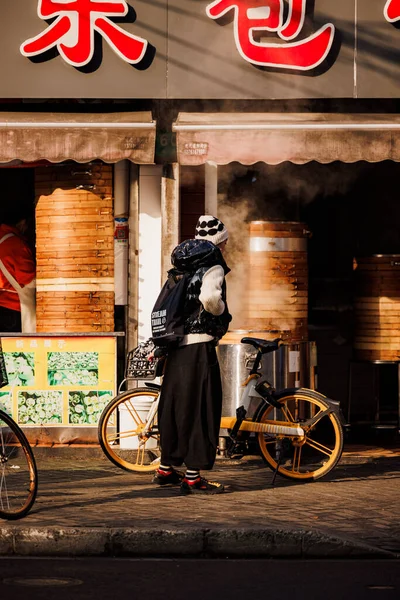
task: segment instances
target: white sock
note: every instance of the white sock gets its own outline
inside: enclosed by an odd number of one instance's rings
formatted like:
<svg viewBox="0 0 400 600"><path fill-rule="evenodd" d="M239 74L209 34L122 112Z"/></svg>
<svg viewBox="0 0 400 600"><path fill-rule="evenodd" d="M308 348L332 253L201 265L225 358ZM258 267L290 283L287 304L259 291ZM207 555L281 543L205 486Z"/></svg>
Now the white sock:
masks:
<svg viewBox="0 0 400 600"><path fill-rule="evenodd" d="M185 477L189 482L193 482L194 481L200 477L200 472L199 470L191 469L187 469Z"/></svg>
<svg viewBox="0 0 400 600"><path fill-rule="evenodd" d="M165 472L169 472L173 470L171 466L168 466L160 464L159 466L159 470Z"/></svg>

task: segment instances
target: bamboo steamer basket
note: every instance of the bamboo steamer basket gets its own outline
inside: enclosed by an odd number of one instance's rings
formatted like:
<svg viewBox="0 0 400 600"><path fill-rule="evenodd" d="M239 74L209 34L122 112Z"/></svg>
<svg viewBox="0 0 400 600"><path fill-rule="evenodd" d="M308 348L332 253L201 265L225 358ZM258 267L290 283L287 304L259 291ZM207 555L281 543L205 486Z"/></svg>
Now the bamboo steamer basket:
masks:
<svg viewBox="0 0 400 600"><path fill-rule="evenodd" d="M248 276L246 294L246 306L243 322L243 329L251 331L272 331L285 332L285 338L292 342L308 340L308 285L307 240L310 234L305 224L298 222L272 221L254 221L249 223Z"/></svg>
<svg viewBox="0 0 400 600"><path fill-rule="evenodd" d="M36 210L37 282L37 332L94 332L114 330L114 231L112 189L112 168L108 165L62 166L37 169L35 186L37 198Z"/></svg>
<svg viewBox="0 0 400 600"><path fill-rule="evenodd" d="M400 361L400 255L371 255L373 256L356 258L354 266L355 286L354 308L355 320L355 326L354 347L356 358L369 361Z"/></svg>

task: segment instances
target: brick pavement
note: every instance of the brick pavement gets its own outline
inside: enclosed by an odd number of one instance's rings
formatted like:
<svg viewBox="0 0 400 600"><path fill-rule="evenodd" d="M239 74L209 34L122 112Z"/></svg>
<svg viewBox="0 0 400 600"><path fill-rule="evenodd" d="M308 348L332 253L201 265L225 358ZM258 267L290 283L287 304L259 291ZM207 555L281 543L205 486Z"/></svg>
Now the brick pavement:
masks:
<svg viewBox="0 0 400 600"><path fill-rule="evenodd" d="M193 531L197 529L218 530L250 529L255 530L282 529L290 532L309 531L338 537L400 554L400 517L399 506L400 484L400 449L385 450L349 448L338 467L324 479L310 484L298 484L277 476L275 486L271 487L272 471L265 467L259 457L247 457L240 461L218 460L211 479L224 482L228 493L212 497L181 497L177 488L158 488L151 484L151 475L125 472L114 466L98 452L83 453L80 459L78 452L60 454L44 449L36 453L40 478L40 488L37 500L31 512L25 519L13 523L2 521L2 531L58 527L93 528L132 528L142 530L160 529Z"/></svg>

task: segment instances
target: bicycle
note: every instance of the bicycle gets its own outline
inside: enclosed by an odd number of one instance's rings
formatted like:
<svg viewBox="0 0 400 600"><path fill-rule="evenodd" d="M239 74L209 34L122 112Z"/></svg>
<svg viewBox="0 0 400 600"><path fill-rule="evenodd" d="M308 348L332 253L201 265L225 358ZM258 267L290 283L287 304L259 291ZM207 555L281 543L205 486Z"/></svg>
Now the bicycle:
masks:
<svg viewBox="0 0 400 600"><path fill-rule="evenodd" d="M37 467L31 447L24 433L11 416L0 407L0 518L14 520L24 517L29 511L35 502L38 486Z"/></svg>
<svg viewBox="0 0 400 600"><path fill-rule="evenodd" d="M343 450L343 419L338 402L328 398L317 391L301 388L284 390L277 392L259 372L262 356L277 349L283 343L280 339L269 341L256 338L244 337L241 342L255 347L257 353L248 377L243 384L242 406L237 409L236 416L221 418L221 428L228 431L228 455L233 456L242 450L251 434L255 436L264 462L274 471L273 483L277 474L302 482L314 481L326 475L337 465ZM160 460L159 432L157 425L157 409L159 401L161 386L146 380L145 386L119 393L104 409L100 418L98 430L100 444L107 457L117 466L129 471L150 472L156 469ZM160 374L156 365L146 365L146 361L135 361L143 371L134 368L134 350L128 354L126 379L134 379L153 379ZM133 377L141 372L141 376Z"/></svg>

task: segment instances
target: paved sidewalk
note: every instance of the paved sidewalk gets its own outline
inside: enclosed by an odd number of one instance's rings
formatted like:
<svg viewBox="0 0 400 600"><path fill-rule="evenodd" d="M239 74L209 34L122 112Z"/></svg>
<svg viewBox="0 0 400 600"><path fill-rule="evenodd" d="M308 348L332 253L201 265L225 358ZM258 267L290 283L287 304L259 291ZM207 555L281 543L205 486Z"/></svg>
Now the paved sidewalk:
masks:
<svg viewBox="0 0 400 600"><path fill-rule="evenodd" d="M400 555L400 449L350 447L344 454L340 465L324 479L310 484L298 484L277 476L275 486L271 487L272 471L265 467L259 457L247 457L239 461L218 460L211 479L225 483L227 494L211 497L181 497L178 488L159 488L151 484L151 475L129 473L114 466L96 449L36 449L40 486L37 500L31 512L25 519L14 522L0 521L0 555L111 555L276 556L312 557L381 556Z"/></svg>

